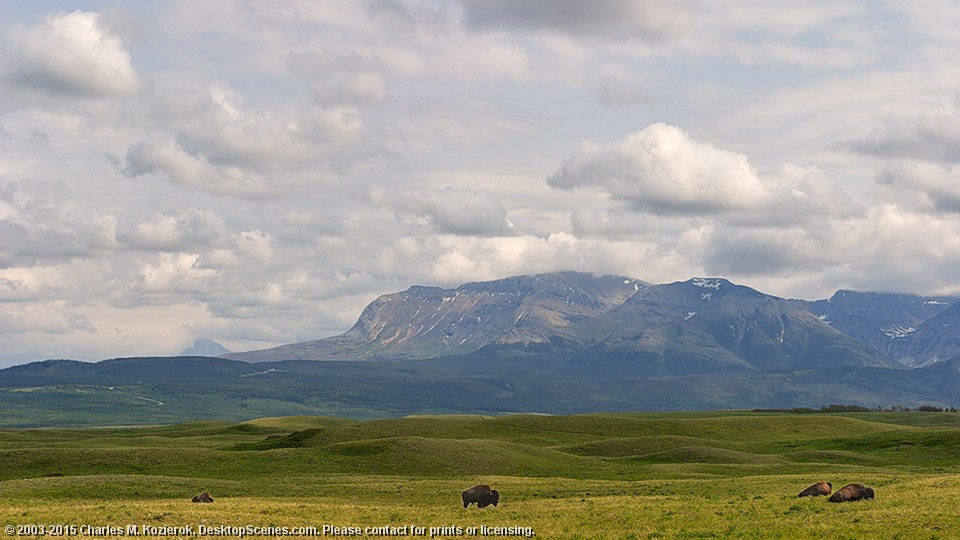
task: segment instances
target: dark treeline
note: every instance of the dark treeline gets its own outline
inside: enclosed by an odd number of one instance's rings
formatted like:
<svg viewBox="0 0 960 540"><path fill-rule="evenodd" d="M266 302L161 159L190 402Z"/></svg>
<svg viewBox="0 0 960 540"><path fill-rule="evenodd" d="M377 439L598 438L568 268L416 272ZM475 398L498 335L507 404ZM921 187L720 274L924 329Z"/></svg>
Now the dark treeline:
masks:
<svg viewBox="0 0 960 540"><path fill-rule="evenodd" d="M773 408L753 409L752 412L770 412L811 414L816 413L839 413L862 412L957 412L957 409L953 406L946 408L927 405L923 405L913 409L909 407L898 405L894 405L887 408L880 406L872 409L867 407L855 405L832 404L823 406L817 409L807 407L789 408Z"/></svg>

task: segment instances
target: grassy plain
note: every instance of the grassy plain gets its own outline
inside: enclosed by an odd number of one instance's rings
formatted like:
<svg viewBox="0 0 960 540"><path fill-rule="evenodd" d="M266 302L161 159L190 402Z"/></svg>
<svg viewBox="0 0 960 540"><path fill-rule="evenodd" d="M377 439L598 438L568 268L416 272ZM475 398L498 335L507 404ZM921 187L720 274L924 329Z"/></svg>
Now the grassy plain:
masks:
<svg viewBox="0 0 960 540"><path fill-rule="evenodd" d="M74 538L123 537L81 527L192 527L195 535L204 527L318 527L358 527L363 538L365 527L393 527L398 536L430 537L431 527L447 527L433 537L483 536L481 527L518 527L508 537L522 537L531 529L539 538L596 539L617 538L960 538L960 413L857 413L842 415L728 412L585 414L579 416L427 416L361 421L316 417L269 418L242 423L202 422L159 427L67 429L0 430L0 527L15 526L14 532L75 532ZM823 498L798 499L795 494L817 480L831 481L835 488L856 480L876 489L876 500L833 505ZM490 483L503 494L498 508L461 508L458 492L477 483ZM206 489L215 496L214 504L191 504L190 497ZM154 537L175 538L192 536L155 529ZM280 534L249 535L260 538L287 538Z"/></svg>

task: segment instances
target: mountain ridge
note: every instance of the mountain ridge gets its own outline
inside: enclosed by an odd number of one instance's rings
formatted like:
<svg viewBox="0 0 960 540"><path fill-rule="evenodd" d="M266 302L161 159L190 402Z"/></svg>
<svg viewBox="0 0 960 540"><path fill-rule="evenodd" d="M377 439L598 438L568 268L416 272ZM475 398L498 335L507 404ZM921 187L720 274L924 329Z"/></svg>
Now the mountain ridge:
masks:
<svg viewBox="0 0 960 540"><path fill-rule="evenodd" d="M510 277L487 282L471 282L452 289L435 287L413 286L404 291L380 296L363 310L354 326L338 336L255 351L222 355L227 358L258 361L272 361L284 359L329 360L385 360L394 361L467 354L493 344L542 343L564 333L564 328L617 306L638 290L649 285L641 281L621 276L595 276L574 272L553 273Z"/></svg>
<svg viewBox="0 0 960 540"><path fill-rule="evenodd" d="M337 336L256 351L228 354L223 357L247 361L308 360L354 360L399 361L465 355L509 356L519 354L517 345L541 344L542 355L556 356L586 368L593 361L627 374L657 376L745 370L795 369L821 366L910 367L880 350L880 342L858 339L831 324L830 315L839 318L846 294L824 302L779 298L719 277L697 277L656 286L630 277L564 272L509 277L485 282L470 282L451 289L415 285L404 291L380 296L365 308L352 328ZM883 334L875 328L889 323L892 316L856 319L864 335ZM914 323L918 312L934 314L939 310L918 308L905 313L907 323ZM918 300L906 300L907 295L881 293L915 308ZM943 305L948 297L934 297Z"/></svg>

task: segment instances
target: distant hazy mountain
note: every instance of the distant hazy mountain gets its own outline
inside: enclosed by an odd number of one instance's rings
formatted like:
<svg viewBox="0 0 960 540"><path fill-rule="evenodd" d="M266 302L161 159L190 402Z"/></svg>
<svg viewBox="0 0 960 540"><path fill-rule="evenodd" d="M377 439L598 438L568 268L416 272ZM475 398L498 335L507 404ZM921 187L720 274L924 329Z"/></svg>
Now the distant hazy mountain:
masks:
<svg viewBox="0 0 960 540"><path fill-rule="evenodd" d="M227 348L216 342L205 338L195 339L194 344L190 347L181 352L180 356L217 356L231 352Z"/></svg>
<svg viewBox="0 0 960 540"><path fill-rule="evenodd" d="M840 331L865 343L885 355L901 356L904 352L900 346L907 342L911 334L926 321L939 314L957 301L955 297L943 296L922 296L907 294L867 292L839 290L829 299L809 303L809 309L823 321Z"/></svg>
<svg viewBox="0 0 960 540"><path fill-rule="evenodd" d="M904 364L913 367L919 367L952 359L960 355L960 303L955 303L934 316L916 326L916 328L903 338L892 342L889 354Z"/></svg>

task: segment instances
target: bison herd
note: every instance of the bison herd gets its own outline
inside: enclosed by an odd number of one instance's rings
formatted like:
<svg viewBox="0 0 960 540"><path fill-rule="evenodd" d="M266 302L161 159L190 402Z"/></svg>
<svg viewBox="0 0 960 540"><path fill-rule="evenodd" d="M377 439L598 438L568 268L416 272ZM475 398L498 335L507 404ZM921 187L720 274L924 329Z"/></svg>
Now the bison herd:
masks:
<svg viewBox="0 0 960 540"><path fill-rule="evenodd" d="M832 487L832 483L820 481L810 486L799 493L798 497L819 496L825 496L830 495L829 502L846 502L855 501L863 499L873 499L875 495L874 490L859 483L851 483L844 486L831 495Z"/></svg>
<svg viewBox="0 0 960 540"><path fill-rule="evenodd" d="M859 483L849 483L832 494L832 483L820 481L802 490L797 497L829 496L829 502L847 502L874 498L875 494L874 490ZM461 497L464 509L475 503L480 509L491 505L495 507L499 504L499 492L486 484L482 484L461 491ZM192 497L192 503L212 503L213 499L208 491Z"/></svg>

